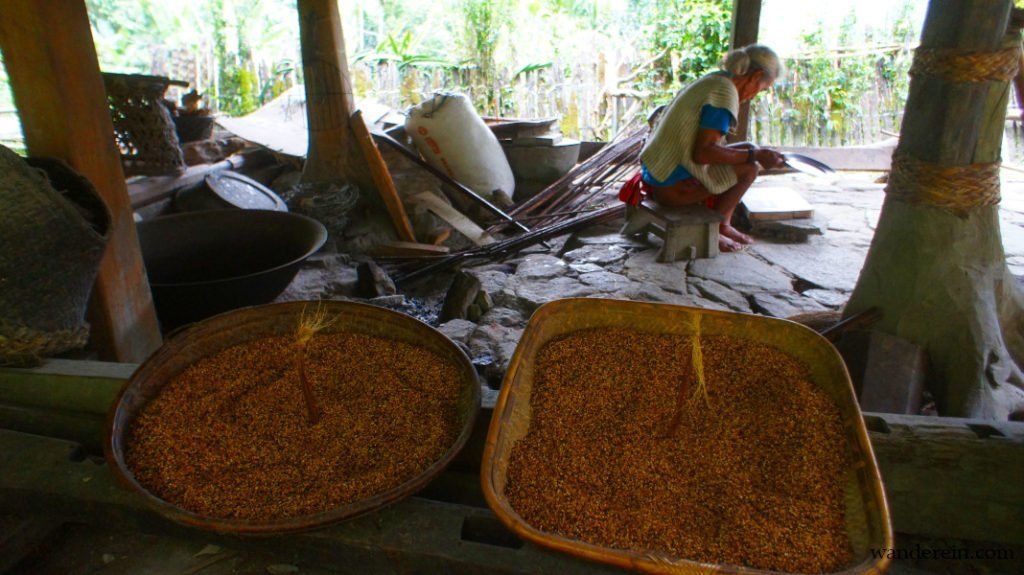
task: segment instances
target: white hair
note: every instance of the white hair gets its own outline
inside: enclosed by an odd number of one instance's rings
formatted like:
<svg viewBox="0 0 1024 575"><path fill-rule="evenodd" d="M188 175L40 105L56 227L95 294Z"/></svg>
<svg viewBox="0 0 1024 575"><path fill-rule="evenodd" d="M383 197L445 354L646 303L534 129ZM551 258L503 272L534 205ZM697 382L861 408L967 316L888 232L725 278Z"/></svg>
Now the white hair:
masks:
<svg viewBox="0 0 1024 575"><path fill-rule="evenodd" d="M761 69L767 77L773 82L784 73L784 66L776 53L770 48L764 45L752 44L747 46L733 50L727 53L720 64L720 68L736 76L743 75Z"/></svg>

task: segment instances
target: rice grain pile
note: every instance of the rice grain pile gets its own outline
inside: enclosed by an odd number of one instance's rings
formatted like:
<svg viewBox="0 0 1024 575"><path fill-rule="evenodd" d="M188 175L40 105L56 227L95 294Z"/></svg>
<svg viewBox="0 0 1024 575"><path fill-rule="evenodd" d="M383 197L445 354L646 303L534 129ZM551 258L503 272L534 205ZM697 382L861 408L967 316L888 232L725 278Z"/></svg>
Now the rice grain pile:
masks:
<svg viewBox="0 0 1024 575"><path fill-rule="evenodd" d="M162 499L208 517L266 520L318 513L383 492L415 477L444 455L461 432L458 406L462 381L457 366L424 349L395 341L350 333L334 333L313 336L306 348L307 372L324 416L314 425L309 424L297 367L294 338L270 337L239 344L195 363L166 385L130 425L125 460L138 482Z"/></svg>
<svg viewBox="0 0 1024 575"><path fill-rule="evenodd" d="M721 336L703 336L701 342L707 398L694 394L691 338L651 334L625 329L584 330L545 345L536 361L529 432L512 447L505 493L516 512L539 530L607 547L657 553L680 558L786 572L815 573L839 570L852 560L852 548L844 527L844 436L838 410L829 398L813 386L804 365L776 348Z"/></svg>

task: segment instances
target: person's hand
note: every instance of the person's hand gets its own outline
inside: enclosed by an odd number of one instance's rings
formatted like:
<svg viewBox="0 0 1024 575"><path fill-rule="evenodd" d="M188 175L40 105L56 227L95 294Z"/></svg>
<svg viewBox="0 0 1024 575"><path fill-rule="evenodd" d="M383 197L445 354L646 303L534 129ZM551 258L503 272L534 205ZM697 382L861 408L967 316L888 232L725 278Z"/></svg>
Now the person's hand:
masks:
<svg viewBox="0 0 1024 575"><path fill-rule="evenodd" d="M782 167L785 162L785 159L782 154L774 150L763 148L755 150L754 158L764 169L772 169Z"/></svg>

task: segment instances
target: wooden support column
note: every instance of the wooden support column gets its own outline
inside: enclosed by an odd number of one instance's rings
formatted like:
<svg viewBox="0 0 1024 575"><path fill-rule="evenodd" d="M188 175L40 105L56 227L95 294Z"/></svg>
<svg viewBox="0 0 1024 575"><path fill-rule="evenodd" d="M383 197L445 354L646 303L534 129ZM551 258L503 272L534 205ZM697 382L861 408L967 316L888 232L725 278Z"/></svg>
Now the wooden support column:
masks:
<svg viewBox="0 0 1024 575"><path fill-rule="evenodd" d="M301 48L305 81L309 143L306 161L301 180L305 183L354 183L363 193L376 190L392 220L398 239L415 243L412 227L383 160L361 115L356 113L339 10L336 0L298 0Z"/></svg>
<svg viewBox="0 0 1024 575"><path fill-rule="evenodd" d="M308 153L302 176L302 182L352 181L363 190L376 189L351 129L351 119L355 109L354 98L347 63L347 57L337 0L298 0L297 6L299 15L301 49L305 82L309 139Z"/></svg>
<svg viewBox="0 0 1024 575"><path fill-rule="evenodd" d="M733 16L730 41L730 49L738 48L757 42L759 30L762 0L733 0ZM744 141L748 138L749 126L749 115L750 105L748 101L740 105L737 127L735 135L730 135L729 140L735 142Z"/></svg>
<svg viewBox="0 0 1024 575"><path fill-rule="evenodd" d="M113 216L110 238L92 294L89 316L92 327L92 343L103 359L122 361L141 361L161 343L149 287L142 261L118 150L115 145L113 129L84 1L80 0L4 0L0 25L0 44L24 132L27 149L31 155L61 158L92 182L109 207Z"/></svg>

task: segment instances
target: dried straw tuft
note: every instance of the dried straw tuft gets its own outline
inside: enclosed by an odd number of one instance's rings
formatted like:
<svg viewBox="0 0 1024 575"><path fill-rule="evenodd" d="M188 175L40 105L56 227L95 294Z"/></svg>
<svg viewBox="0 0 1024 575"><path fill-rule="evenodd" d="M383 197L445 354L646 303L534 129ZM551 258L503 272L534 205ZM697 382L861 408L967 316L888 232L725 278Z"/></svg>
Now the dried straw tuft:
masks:
<svg viewBox="0 0 1024 575"><path fill-rule="evenodd" d="M693 314L693 326L694 332L692 338L692 364L694 369L696 380L696 384L694 394L691 400L699 402L699 398L703 398L705 405L710 406L704 374L703 358L700 335L700 320L701 316L698 314Z"/></svg>
<svg viewBox="0 0 1024 575"><path fill-rule="evenodd" d="M306 366L306 350L308 342L318 333L333 324L339 317L329 319L327 309L318 302L315 310L308 314L308 307L303 309L296 332L297 360L299 376L307 409L308 424L313 425L319 422L323 414L314 394L311 382L309 378Z"/></svg>

